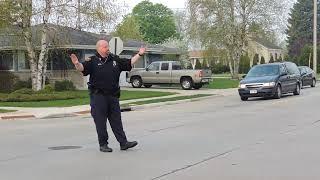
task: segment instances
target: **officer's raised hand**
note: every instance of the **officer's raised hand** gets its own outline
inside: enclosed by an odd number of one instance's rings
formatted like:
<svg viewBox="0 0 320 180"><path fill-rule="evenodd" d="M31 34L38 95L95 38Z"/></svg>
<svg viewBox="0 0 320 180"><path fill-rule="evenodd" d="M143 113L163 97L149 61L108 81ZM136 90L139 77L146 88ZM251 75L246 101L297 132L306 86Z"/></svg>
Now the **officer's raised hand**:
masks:
<svg viewBox="0 0 320 180"><path fill-rule="evenodd" d="M79 71L83 71L84 69L83 65L80 63L76 55L75 54L71 54L70 57L72 61L72 62L75 66L75 68Z"/></svg>
<svg viewBox="0 0 320 180"><path fill-rule="evenodd" d="M139 60L141 56L143 56L146 50L146 47L141 47L139 50L138 54L135 55L131 60L131 64L133 65Z"/></svg>

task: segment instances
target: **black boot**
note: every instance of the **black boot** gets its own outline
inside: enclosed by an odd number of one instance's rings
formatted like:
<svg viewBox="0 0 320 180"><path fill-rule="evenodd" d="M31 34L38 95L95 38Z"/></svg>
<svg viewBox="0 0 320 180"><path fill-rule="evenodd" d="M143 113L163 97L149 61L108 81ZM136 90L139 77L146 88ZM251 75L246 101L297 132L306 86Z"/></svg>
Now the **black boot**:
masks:
<svg viewBox="0 0 320 180"><path fill-rule="evenodd" d="M120 144L120 149L123 150L127 150L127 149L135 147L138 143L135 141L129 142L129 141L123 144Z"/></svg>
<svg viewBox="0 0 320 180"><path fill-rule="evenodd" d="M106 144L102 146L100 146L100 151L103 152L112 152L113 151L112 148L108 147L108 145Z"/></svg>

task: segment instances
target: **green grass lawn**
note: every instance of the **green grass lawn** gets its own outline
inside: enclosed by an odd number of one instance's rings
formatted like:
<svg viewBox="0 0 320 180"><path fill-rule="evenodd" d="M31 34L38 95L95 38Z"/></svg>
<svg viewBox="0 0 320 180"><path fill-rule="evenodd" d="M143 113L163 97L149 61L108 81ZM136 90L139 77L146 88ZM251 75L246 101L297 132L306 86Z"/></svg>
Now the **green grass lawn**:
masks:
<svg viewBox="0 0 320 180"><path fill-rule="evenodd" d="M89 96L87 91L73 91L67 93L75 93L79 95L79 98L62 100L43 101L39 101L19 102L0 102L0 107L52 107L67 107L79 105L84 105L89 104L90 100L89 101ZM144 91L127 91L123 90L122 92L121 90L121 96L120 100L127 100L145 98L166 96L176 94L174 93L164 92Z"/></svg>
<svg viewBox="0 0 320 180"><path fill-rule="evenodd" d="M213 89L224 89L233 88L237 88L239 84L239 80L234 80L227 78L214 78L212 82L208 85L208 88Z"/></svg>
<svg viewBox="0 0 320 180"><path fill-rule="evenodd" d="M221 77L230 78L231 76L231 74L229 73L224 73L222 74L214 74L211 76L216 77Z"/></svg>
<svg viewBox="0 0 320 180"><path fill-rule="evenodd" d="M12 110L0 109L0 113L5 113L12 112L16 112L16 110Z"/></svg>
<svg viewBox="0 0 320 180"><path fill-rule="evenodd" d="M214 78L218 77L216 78L231 78L231 74L229 73L224 73L222 74L212 74L212 77ZM239 77L241 77L245 74L239 74Z"/></svg>
<svg viewBox="0 0 320 180"><path fill-rule="evenodd" d="M155 103L166 102L182 100L198 98L202 97L211 96L213 95L211 94L197 94L197 95L181 96L169 98L164 98L151 100L141 101L125 104L122 105L122 107L127 107L133 105L137 105L150 104Z"/></svg>

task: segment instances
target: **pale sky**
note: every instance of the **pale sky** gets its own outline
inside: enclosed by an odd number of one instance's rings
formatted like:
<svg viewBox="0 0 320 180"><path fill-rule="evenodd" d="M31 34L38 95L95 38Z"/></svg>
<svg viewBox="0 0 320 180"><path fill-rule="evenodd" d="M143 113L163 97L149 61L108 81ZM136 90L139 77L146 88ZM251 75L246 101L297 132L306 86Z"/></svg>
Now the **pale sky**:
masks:
<svg viewBox="0 0 320 180"><path fill-rule="evenodd" d="M172 9L176 9L185 8L185 4L187 0L148 0L151 2L155 3L159 3L163 4L168 7ZM124 1L129 7L129 11L131 11L133 7L142 1L144 0L124 0Z"/></svg>

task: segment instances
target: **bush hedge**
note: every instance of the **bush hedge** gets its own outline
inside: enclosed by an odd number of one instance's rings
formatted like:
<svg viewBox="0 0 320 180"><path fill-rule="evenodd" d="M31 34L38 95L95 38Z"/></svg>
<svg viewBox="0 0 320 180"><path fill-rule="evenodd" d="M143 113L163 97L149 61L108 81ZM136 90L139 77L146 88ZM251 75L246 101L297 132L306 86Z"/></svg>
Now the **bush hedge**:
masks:
<svg viewBox="0 0 320 180"><path fill-rule="evenodd" d="M9 93L0 93L0 102L21 102L42 101L61 100L68 99L85 98L88 96L87 93L75 92L66 91L62 92L52 92L46 93L45 90L39 91L40 92L35 92L30 89L28 89L24 88L13 92L8 94ZM47 91L51 91L51 89L47 87Z"/></svg>
<svg viewBox="0 0 320 180"><path fill-rule="evenodd" d="M221 63L216 63L218 64L212 64L211 67L212 73L217 74L227 73L230 72L230 69L228 65L225 65Z"/></svg>
<svg viewBox="0 0 320 180"><path fill-rule="evenodd" d="M75 87L72 81L66 80L62 81L56 81L54 86L54 90L57 91L71 91L75 90Z"/></svg>
<svg viewBox="0 0 320 180"><path fill-rule="evenodd" d="M18 76L17 78L12 72L8 71L0 71L0 93L9 93L15 90L15 85L18 80Z"/></svg>

